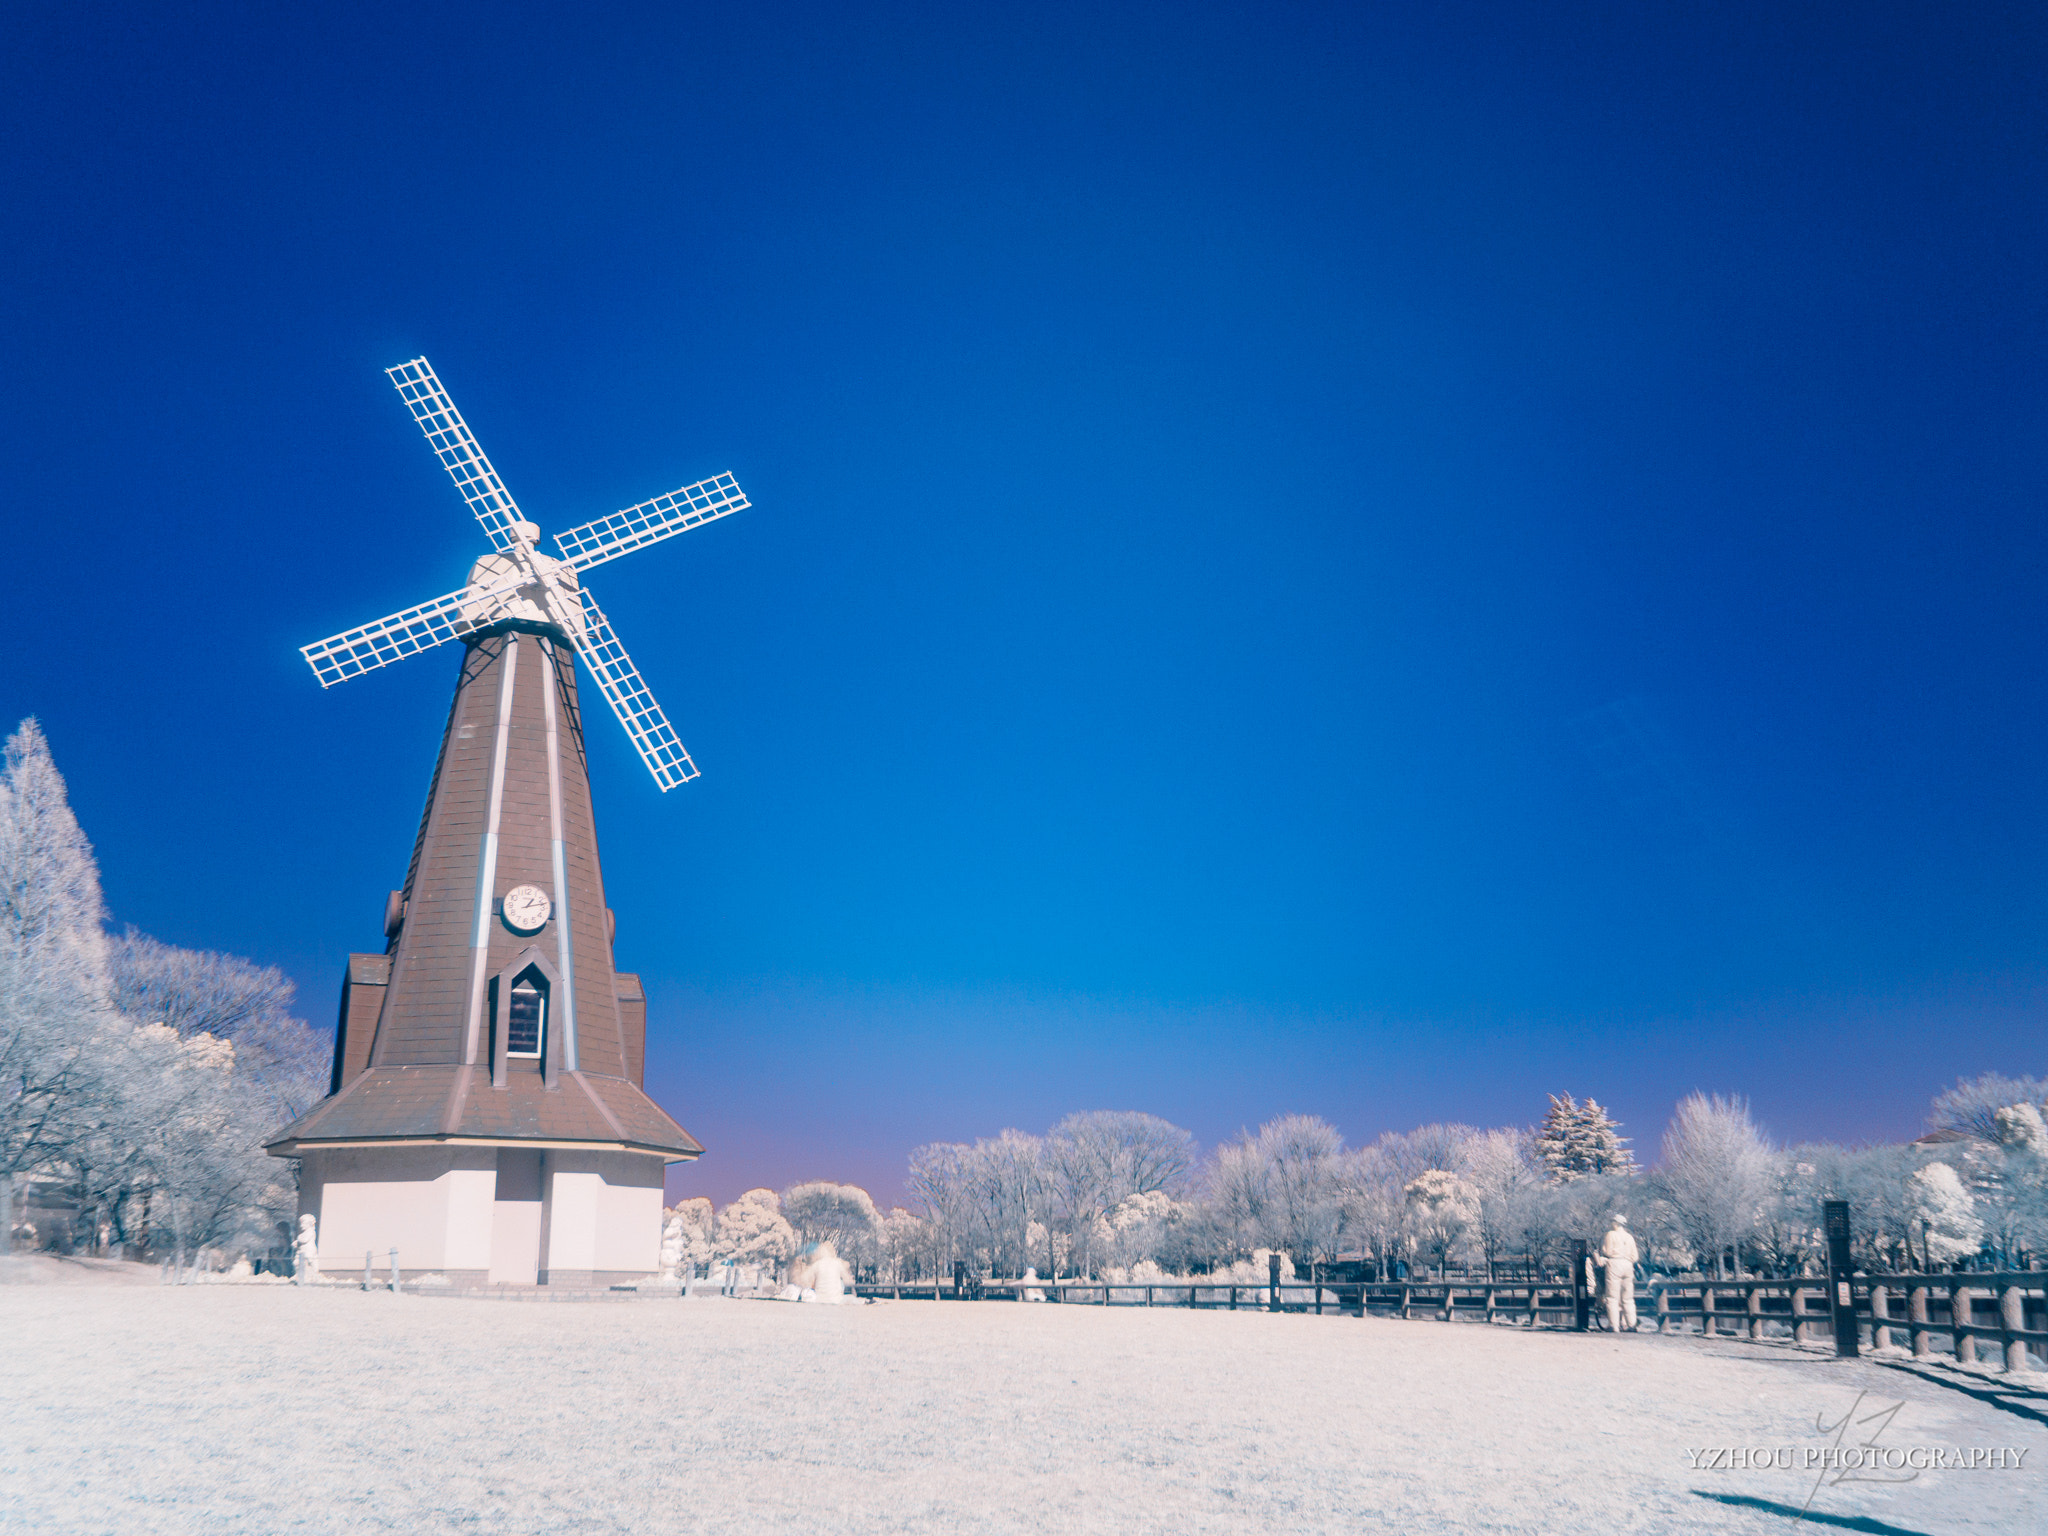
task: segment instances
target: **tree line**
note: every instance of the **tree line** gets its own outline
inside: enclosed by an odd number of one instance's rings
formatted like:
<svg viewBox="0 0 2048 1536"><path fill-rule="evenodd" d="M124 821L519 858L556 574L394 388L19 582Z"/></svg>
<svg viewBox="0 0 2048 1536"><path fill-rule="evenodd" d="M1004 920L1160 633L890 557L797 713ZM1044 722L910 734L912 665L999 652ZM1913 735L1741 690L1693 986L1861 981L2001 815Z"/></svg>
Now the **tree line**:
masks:
<svg viewBox="0 0 2048 1536"><path fill-rule="evenodd" d="M21 1242L68 1251L144 1251L195 1264L203 1250L265 1249L285 1243L297 1202L294 1165L265 1156L260 1144L325 1093L331 1041L290 1014L294 985L277 970L230 955L177 948L133 930L110 935L97 865L40 726L32 717L9 738L0 767L0 1155L0 1254ZM31 1191L43 1197L33 1212L20 1197Z"/></svg>
<svg viewBox="0 0 2048 1536"><path fill-rule="evenodd" d="M1348 1149L1338 1129L1311 1115L1281 1116L1202 1155L1192 1134L1148 1113L1094 1112L1071 1115L1040 1136L1011 1130L971 1143L930 1143L911 1153L906 1184L914 1206L879 1210L865 1189L824 1181L750 1191L719 1212L700 1198L670 1210L665 1266L695 1274L721 1263L776 1263L821 1240L882 1283L948 1277L957 1262L984 1276L1146 1281L1199 1274L1259 1283L1274 1253L1286 1273L1347 1259L1374 1275L1561 1272L1575 1238L1597 1240L1617 1212L1629 1216L1651 1268L1673 1273L1801 1275L1825 1266L1824 1202L1849 1202L1857 1262L1872 1271L2026 1267L2048 1244L2048 1080L1989 1075L1959 1084L1931 1105L1932 1136L1906 1146L1773 1145L1741 1100L1695 1093L1675 1106L1655 1169L1643 1170L1610 1114L1594 1100L1555 1094L1537 1125L1491 1129L1435 1123Z"/></svg>

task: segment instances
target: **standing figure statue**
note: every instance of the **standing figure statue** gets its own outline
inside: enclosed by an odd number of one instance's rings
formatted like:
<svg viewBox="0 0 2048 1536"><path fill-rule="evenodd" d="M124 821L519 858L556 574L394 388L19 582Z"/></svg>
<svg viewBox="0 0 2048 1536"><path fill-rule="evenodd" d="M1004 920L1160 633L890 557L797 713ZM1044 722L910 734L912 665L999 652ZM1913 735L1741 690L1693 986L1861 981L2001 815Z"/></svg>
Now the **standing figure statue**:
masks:
<svg viewBox="0 0 2048 1536"><path fill-rule="evenodd" d="M1600 1245L1600 1261L1605 1271L1605 1307L1610 1331L1635 1333L1637 1326L1634 1287L1634 1269L1640 1257L1638 1245L1628 1229L1626 1216L1616 1213L1612 1226Z"/></svg>
<svg viewBox="0 0 2048 1536"><path fill-rule="evenodd" d="M294 1271L293 1278L295 1284L306 1285L316 1283L319 1279L316 1233L316 1219L311 1213L300 1216L293 1252Z"/></svg>

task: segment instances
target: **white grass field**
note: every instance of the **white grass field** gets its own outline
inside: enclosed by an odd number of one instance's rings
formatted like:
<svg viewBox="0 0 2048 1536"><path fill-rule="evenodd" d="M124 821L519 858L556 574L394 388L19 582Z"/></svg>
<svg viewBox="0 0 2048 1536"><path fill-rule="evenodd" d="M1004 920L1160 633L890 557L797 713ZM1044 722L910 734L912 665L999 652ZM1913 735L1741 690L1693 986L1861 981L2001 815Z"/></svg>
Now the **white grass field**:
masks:
<svg viewBox="0 0 2048 1536"><path fill-rule="evenodd" d="M68 1533L581 1532L1781 1532L1821 1528L1925 1533L2048 1531L2048 1436L2042 1425L1898 1370L1728 1340L1530 1334L1481 1326L1248 1313L914 1302L835 1308L714 1299L544 1304L250 1286L98 1285L0 1285L0 1530ZM1907 1484L1815 1486L1812 1471L1696 1471L1687 1452L1704 1447L1821 1447L1815 1416L1837 1419L1866 1390L1865 1412L1904 1399L1879 1444L2026 1447L2022 1471L1927 1471ZM1815 1526L1794 1524L1810 1492Z"/></svg>

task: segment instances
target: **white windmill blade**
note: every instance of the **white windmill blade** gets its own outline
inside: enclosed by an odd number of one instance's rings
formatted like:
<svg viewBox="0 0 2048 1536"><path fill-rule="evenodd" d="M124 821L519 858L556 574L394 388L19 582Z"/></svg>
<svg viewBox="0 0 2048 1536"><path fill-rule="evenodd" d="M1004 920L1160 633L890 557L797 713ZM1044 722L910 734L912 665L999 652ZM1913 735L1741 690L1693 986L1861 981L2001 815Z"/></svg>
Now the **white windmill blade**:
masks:
<svg viewBox="0 0 2048 1536"><path fill-rule="evenodd" d="M751 505L730 473L706 480L554 536L564 559L581 571L615 557L745 508Z"/></svg>
<svg viewBox="0 0 2048 1536"><path fill-rule="evenodd" d="M494 597L515 590L529 579L523 572L489 585L464 588L300 649L324 688L435 647L463 634L468 626L458 629L465 607L472 609Z"/></svg>
<svg viewBox="0 0 2048 1536"><path fill-rule="evenodd" d="M698 772L588 589L580 593L585 617L584 658L604 695L663 793L697 776Z"/></svg>
<svg viewBox="0 0 2048 1536"><path fill-rule="evenodd" d="M502 552L510 550L515 542L510 531L511 523L525 519L424 357L385 370L494 546Z"/></svg>

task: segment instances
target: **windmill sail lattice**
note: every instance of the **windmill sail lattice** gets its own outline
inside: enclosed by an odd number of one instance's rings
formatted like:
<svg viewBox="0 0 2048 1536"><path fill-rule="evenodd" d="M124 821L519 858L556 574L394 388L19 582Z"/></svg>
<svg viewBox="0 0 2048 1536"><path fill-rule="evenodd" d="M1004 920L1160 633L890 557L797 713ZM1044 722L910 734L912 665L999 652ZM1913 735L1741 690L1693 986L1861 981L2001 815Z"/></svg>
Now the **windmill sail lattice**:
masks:
<svg viewBox="0 0 2048 1536"><path fill-rule="evenodd" d="M503 551L513 548L512 524L525 519L424 357L420 357L386 371L445 468L496 548Z"/></svg>
<svg viewBox="0 0 2048 1536"><path fill-rule="evenodd" d="M579 587L578 573L750 506L732 474L721 474L556 535L560 560L538 553L539 529L527 520L426 360L421 356L386 372L498 553L478 562L466 587L301 648L322 687L326 688L500 623L534 622L550 627L563 641L580 648L600 688L658 786L664 792L697 776L698 771L605 616Z"/></svg>

